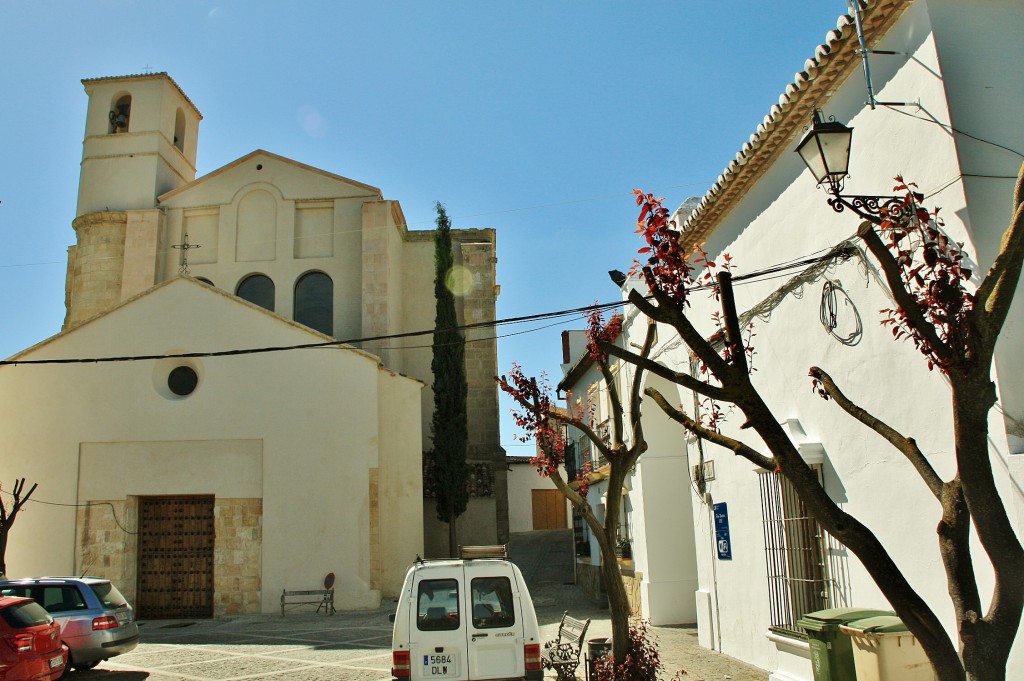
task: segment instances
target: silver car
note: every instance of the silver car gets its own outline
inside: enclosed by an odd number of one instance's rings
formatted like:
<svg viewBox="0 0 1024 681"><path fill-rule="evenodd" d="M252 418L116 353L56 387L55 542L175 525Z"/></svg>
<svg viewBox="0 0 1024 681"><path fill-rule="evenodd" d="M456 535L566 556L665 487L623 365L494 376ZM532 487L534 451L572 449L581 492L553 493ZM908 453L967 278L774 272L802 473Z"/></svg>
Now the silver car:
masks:
<svg viewBox="0 0 1024 681"><path fill-rule="evenodd" d="M44 577L38 578L0 581L0 594L30 597L43 606L60 626L62 640L70 650L69 667L79 670L91 669L102 661L133 650L138 645L139 633L132 607L109 580L93 577Z"/></svg>

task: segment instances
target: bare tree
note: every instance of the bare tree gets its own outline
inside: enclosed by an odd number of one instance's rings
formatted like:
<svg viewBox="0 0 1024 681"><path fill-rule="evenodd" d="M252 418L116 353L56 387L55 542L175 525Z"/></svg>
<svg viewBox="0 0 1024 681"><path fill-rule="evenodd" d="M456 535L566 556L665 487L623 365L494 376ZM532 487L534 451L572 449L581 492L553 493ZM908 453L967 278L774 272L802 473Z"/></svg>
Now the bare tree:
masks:
<svg viewBox="0 0 1024 681"><path fill-rule="evenodd" d="M23 494L26 482L24 478L15 481L12 493L13 503L9 509L0 498L0 578L6 578L6 553L10 531L20 510L29 499L37 487L37 484L33 484L27 493Z"/></svg>

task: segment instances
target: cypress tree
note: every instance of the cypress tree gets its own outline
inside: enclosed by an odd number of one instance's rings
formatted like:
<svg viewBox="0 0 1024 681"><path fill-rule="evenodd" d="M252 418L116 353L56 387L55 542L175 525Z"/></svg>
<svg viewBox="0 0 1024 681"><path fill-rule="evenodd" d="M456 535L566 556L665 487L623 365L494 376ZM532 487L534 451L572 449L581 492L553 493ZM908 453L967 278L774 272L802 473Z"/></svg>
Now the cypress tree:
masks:
<svg viewBox="0 0 1024 681"><path fill-rule="evenodd" d="M468 502L468 468L466 462L467 440L467 387L465 367L465 340L458 326L454 295L448 283L454 268L450 221L443 206L438 202L435 235L435 286L436 312L431 365L433 380L434 406L432 422L433 446L433 487L435 491L437 518L449 525L449 554L454 557L457 549L456 519L465 512Z"/></svg>

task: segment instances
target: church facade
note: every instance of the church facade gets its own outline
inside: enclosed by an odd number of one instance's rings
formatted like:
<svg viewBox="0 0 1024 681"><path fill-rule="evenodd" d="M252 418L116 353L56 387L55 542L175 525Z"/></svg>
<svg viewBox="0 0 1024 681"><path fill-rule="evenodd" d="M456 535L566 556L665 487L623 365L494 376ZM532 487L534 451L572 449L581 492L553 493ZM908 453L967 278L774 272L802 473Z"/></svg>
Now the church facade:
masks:
<svg viewBox="0 0 1024 681"><path fill-rule="evenodd" d="M7 553L10 576L82 572L110 577L136 603L141 617L203 616L276 610L282 589L316 589L334 572L337 607L372 607L398 590L405 567L417 555L440 555L447 528L434 520L433 499L424 498L422 468L432 410L430 335L406 335L433 329L433 231L408 231L400 205L379 189L260 150L196 179L200 112L172 78L160 73L83 80L89 98L77 211L66 279L66 316L62 333L11 358L26 365L0 368L0 398L7 441L0 444L10 471L40 484L37 496L66 505L38 506L20 516ZM493 330L467 333L471 461L477 493L459 524L463 543L493 543L507 536L504 453L499 444ZM453 229L460 321L467 324L495 319L495 232Z"/></svg>

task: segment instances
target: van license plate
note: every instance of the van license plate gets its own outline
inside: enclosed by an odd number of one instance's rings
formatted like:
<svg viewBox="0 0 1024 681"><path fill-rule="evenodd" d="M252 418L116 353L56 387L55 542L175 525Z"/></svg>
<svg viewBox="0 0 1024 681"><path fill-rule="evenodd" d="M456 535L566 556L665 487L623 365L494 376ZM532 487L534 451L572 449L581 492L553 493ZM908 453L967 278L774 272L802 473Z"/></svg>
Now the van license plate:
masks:
<svg viewBox="0 0 1024 681"><path fill-rule="evenodd" d="M59 667L63 664L64 660L63 655L57 657L49 659L48 662L50 669Z"/></svg>
<svg viewBox="0 0 1024 681"><path fill-rule="evenodd" d="M423 658L424 672L424 676L435 678L443 678L458 676L457 660L456 656L449 654L425 654Z"/></svg>

